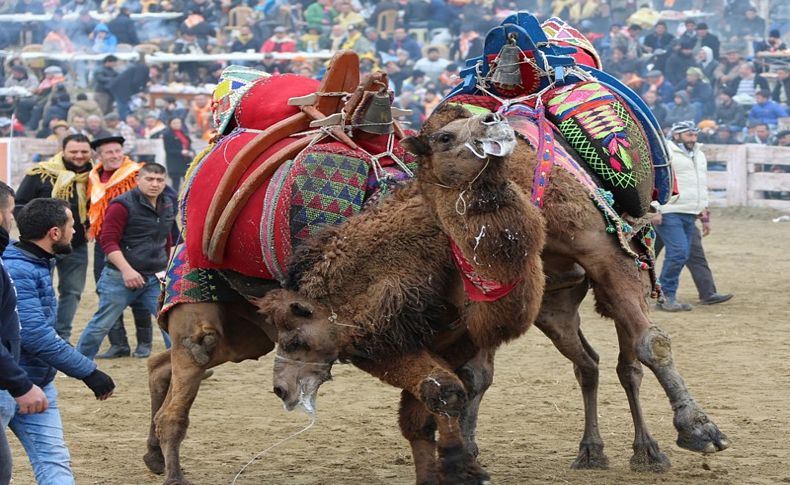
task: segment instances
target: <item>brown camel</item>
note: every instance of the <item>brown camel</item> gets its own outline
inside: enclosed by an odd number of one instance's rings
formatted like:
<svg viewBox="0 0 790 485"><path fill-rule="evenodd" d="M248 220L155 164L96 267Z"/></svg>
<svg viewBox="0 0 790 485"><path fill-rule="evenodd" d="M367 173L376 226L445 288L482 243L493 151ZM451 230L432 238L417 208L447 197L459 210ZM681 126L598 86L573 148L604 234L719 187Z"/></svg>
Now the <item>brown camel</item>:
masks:
<svg viewBox="0 0 790 485"><path fill-rule="evenodd" d="M515 144L515 134L499 114L470 117L466 110L456 109L458 117L443 126L426 125L419 137L401 141L419 157L417 180L376 207L335 227L330 227L296 251L289 281L296 291L277 290L258 301L267 326L274 322L278 331L278 352L275 357L274 390L289 410L301 403L310 410L320 385L329 378L334 360L348 361L387 383L403 389L400 416L401 432L411 443L418 483L437 483L449 483L482 483L488 479L465 443L462 422L467 396L464 382L454 372L482 350L490 356L499 345L524 333L538 314L544 283L540 250L544 242L543 219L521 189L507 179L506 158ZM454 319L463 323L458 332L442 332L442 326ZM433 436L438 428L438 444Z"/></svg>
<svg viewBox="0 0 790 485"><path fill-rule="evenodd" d="M652 369L665 388L675 411L675 423L679 433L678 444L691 450L708 452L727 448L727 439L695 404L672 363L668 338L650 323L643 291L644 273L637 271L632 259L623 253L612 236L605 233L600 214L589 201L589 195L566 171L556 170L548 185L544 210L548 225L548 243L543 255L547 281L542 310L536 324L574 364L574 369L581 386L585 405L585 429L574 468L606 467L607 462L597 424L598 357L580 333L578 308L592 283L600 312L615 319L621 346L618 374L628 396L635 425L633 468L637 470L665 470L669 462L647 430L639 405L638 392L642 372L640 361ZM243 301L222 303L178 304L168 314L168 329L173 337L173 350L151 359L149 365L152 406L152 422L145 461L152 471L166 474L166 483L185 483L178 459L178 450L186 432L189 410L197 392L204 370L225 362L256 358L269 352L277 339L273 328L269 335L256 327L255 307ZM477 408L484 392L492 381L492 355L480 355L458 371L467 387L469 403L462 416L468 446L474 446L474 428ZM533 150L520 140L515 154L524 159L520 177L524 183L532 184L531 175L536 163ZM236 287L241 293L263 295L267 289L279 287L275 282L247 281L241 280Z"/></svg>
<svg viewBox="0 0 790 485"><path fill-rule="evenodd" d="M673 362L669 337L649 320L647 299L648 287L646 274L606 231L600 211L590 200L589 193L568 170L554 170L546 192L543 210L548 236L543 252L544 266L549 283L536 324L572 362L583 393L585 409L585 428L578 455L572 466L579 468L600 468L608 466L597 424L598 356L581 334L578 309L590 286L595 293L597 312L615 321L620 348L617 372L628 398L635 427L634 454L631 460L632 470L664 471L671 465L649 433L641 411L638 393L642 375L641 363L649 367L655 374L670 400L674 413L674 424L678 432L678 445L689 450L710 453L729 447L728 441L692 398ZM537 160L533 149L522 139L509 160L510 177L522 187L530 189ZM462 108L448 106L436 110L426 124L426 129L435 136L445 136L442 127L457 123L457 119L470 116ZM433 197L431 191L442 190L442 174L438 171L421 174L420 184L428 201ZM490 383L492 369L485 367L491 360L479 359L483 367L466 366L467 370L482 379L475 397L480 398ZM464 198L459 196L443 208L448 213L464 203ZM473 427L476 409L472 409L465 424ZM335 284L333 294L347 291L347 285ZM465 433L469 442L473 436L474 428L466 428ZM325 324L325 331L341 332ZM371 304L371 311L381 308ZM307 293L318 290L312 286ZM290 364L284 360L280 367ZM314 308L317 302L309 301Z"/></svg>

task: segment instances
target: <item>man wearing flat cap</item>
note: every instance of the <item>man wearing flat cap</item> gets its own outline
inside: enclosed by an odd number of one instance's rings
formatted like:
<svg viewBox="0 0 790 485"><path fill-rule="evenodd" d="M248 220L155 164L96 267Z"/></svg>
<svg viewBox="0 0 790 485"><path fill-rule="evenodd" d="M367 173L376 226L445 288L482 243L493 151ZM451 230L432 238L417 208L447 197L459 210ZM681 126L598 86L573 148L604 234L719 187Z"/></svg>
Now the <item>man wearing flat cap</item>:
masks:
<svg viewBox="0 0 790 485"><path fill-rule="evenodd" d="M88 224L88 178L92 167L90 142L88 138L80 133L64 137L62 144L62 150L46 161L37 164L28 170L17 191L14 212L17 216L25 206L33 200L41 198L55 198L67 201L75 220L74 227L75 231L71 244L73 249L70 254L58 255L56 263L58 278L58 300L55 330L61 338L68 342L71 336L72 322L85 287L88 262L87 232Z"/></svg>
<svg viewBox="0 0 790 485"><path fill-rule="evenodd" d="M137 187L137 174L142 164L135 162L124 154L123 146L125 139L119 135L92 140L91 146L95 152L96 163L89 176L89 191L90 205L88 213L90 225L89 236L97 242L94 248L94 259L93 272L97 285L105 265L105 255L99 242L107 209L113 199ZM130 356L130 350L122 317L115 322L109 334L111 347L107 352L98 356L100 358L112 358ZM138 345L150 343L150 337L146 343L146 336L150 335L151 324L149 310L143 305L136 305L131 307L138 335Z"/></svg>

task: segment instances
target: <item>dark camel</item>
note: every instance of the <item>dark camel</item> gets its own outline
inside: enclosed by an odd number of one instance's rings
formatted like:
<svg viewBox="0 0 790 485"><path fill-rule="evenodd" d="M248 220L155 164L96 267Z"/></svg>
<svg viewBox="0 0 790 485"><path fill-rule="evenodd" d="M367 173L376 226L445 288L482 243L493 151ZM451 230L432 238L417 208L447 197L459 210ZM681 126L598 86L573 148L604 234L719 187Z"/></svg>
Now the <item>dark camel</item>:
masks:
<svg viewBox="0 0 790 485"><path fill-rule="evenodd" d="M403 139L402 144L418 156L419 168L416 181L370 210L336 227L329 227L295 253L287 287L297 291L277 290L258 301L267 326L274 323L278 331L278 351L275 357L274 390L289 410L301 403L310 410L320 385L329 379L332 363L345 360L402 391L400 422L402 433L410 442L415 462L417 483L476 484L488 481L464 435L468 386L474 399L477 385L465 371L455 371L478 354L485 360L502 344L524 333L537 316L544 286L540 249L544 242L543 219L522 189L509 181L505 158L516 144L514 132L497 113L471 117L465 110L443 126L425 125L419 137ZM450 319L462 322L458 332L441 330Z"/></svg>

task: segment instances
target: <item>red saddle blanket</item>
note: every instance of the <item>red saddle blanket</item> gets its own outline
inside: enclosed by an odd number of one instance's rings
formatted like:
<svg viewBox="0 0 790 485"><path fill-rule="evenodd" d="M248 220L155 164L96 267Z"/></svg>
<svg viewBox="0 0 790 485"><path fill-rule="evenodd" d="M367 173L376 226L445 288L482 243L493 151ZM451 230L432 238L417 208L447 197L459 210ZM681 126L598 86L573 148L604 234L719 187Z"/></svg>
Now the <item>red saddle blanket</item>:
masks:
<svg viewBox="0 0 790 485"><path fill-rule="evenodd" d="M387 136L357 142L363 150L354 150L339 142L329 141L318 143L304 150L292 161L286 162L266 181L255 192L244 207L231 231L223 261L219 264L212 263L202 252L202 240L205 223L205 217L219 181L232 156L258 133L238 130L220 141L200 163L191 177L182 202L182 210L186 220L186 243L188 260L193 267L204 268L229 269L256 278L284 280L287 262L293 247L301 241L312 236L325 224L337 224L360 212L366 201L375 193L408 177L389 156L381 158L378 163L387 174L386 183L381 183L373 174L371 154L382 153L386 148ZM258 166L267 162L268 157L291 141L287 139L278 143L258 156L241 181ZM411 162L397 144L393 151L399 159Z"/></svg>

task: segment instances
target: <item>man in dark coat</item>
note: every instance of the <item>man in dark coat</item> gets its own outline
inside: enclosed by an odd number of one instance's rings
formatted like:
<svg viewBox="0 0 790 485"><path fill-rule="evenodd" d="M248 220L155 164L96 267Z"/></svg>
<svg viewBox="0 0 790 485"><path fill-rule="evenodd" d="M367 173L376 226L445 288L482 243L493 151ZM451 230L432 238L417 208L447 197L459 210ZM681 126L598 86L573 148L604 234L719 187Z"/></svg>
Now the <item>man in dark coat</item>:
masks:
<svg viewBox="0 0 790 485"><path fill-rule="evenodd" d="M790 106L790 67L786 66L777 67L776 73L777 77L776 82L771 92L771 98L776 102L781 104L786 107Z"/></svg>
<svg viewBox="0 0 790 485"><path fill-rule="evenodd" d="M699 47L705 46L710 47L713 53L713 59L719 59L720 55L720 42L717 36L709 32L708 25L701 21L696 28L696 33L699 44Z"/></svg>
<svg viewBox="0 0 790 485"><path fill-rule="evenodd" d="M18 414L40 413L48 409L48 401L42 389L34 384L19 363L20 351L20 330L15 289L13 283L4 267L0 263L0 484L10 484L12 459L9 445L6 436L5 430L19 408ZM0 181L0 256L9 243L9 232L13 223L14 191L7 185Z"/></svg>
<svg viewBox="0 0 790 485"><path fill-rule="evenodd" d="M133 95L142 92L146 87L152 76L151 71L158 72L159 67L155 65L148 67L142 59L128 67L117 76L109 85L109 90L113 97L116 103L119 117L124 120L130 110L129 103Z"/></svg>
<svg viewBox="0 0 790 485"><path fill-rule="evenodd" d="M103 113L106 114L112 110L113 102L113 96L110 91L110 87L112 83L118 76L116 69L117 64L119 59L114 55L108 55L103 59L102 64L94 73L93 77L94 89L94 99L101 108Z"/></svg>
<svg viewBox="0 0 790 485"><path fill-rule="evenodd" d="M118 43L125 43L133 46L140 43L134 21L130 17L130 10L125 7L121 7L119 14L113 19L107 25L111 33L116 36Z"/></svg>
<svg viewBox="0 0 790 485"><path fill-rule="evenodd" d="M698 67L696 60L693 54L693 50L696 44L696 38L686 38L680 39L679 49L668 58L666 65L665 76L673 86L676 86L685 79L688 68L693 67Z"/></svg>

